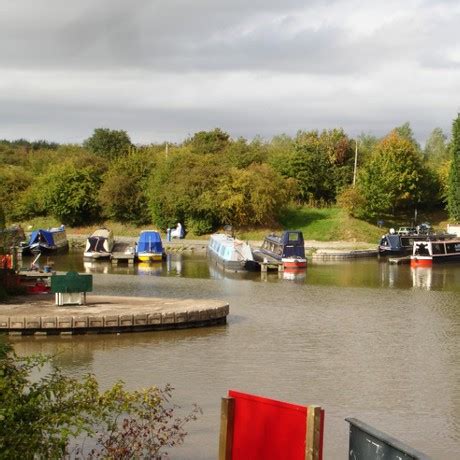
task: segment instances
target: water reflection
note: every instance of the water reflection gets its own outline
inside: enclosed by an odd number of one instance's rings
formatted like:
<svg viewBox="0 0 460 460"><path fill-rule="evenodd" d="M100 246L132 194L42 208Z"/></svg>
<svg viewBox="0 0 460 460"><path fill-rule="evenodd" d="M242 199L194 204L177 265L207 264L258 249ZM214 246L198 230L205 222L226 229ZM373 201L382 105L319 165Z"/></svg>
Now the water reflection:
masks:
<svg viewBox="0 0 460 460"><path fill-rule="evenodd" d="M163 267L161 262L140 262L136 265L137 273L137 274L142 275L161 276L163 271Z"/></svg>
<svg viewBox="0 0 460 460"><path fill-rule="evenodd" d="M68 254L49 257L46 262L53 265L56 271L74 271L97 274L137 275L159 277L175 277L199 279L236 280L250 280L256 282L270 282L293 281L300 284L348 287L369 287L376 288L441 290L460 291L460 263L440 264L431 267L418 267L412 270L408 263L403 265L390 264L385 258L309 261L308 270L294 273L287 271L283 273L271 272L263 274L259 272L247 272L235 273L223 271L203 253L170 253L162 263L144 263L131 265L120 263L116 266L106 261L84 261L81 251L73 251ZM26 269L30 264L30 258L25 258L22 264Z"/></svg>
<svg viewBox="0 0 460 460"><path fill-rule="evenodd" d="M412 278L413 283L413 287L418 288L426 289L427 290L431 290L432 286L432 278L433 276L432 267L410 267Z"/></svg>
<svg viewBox="0 0 460 460"><path fill-rule="evenodd" d="M305 282L306 278L306 274L307 270L305 269L285 269L283 273L283 279L286 280L294 281L299 282Z"/></svg>

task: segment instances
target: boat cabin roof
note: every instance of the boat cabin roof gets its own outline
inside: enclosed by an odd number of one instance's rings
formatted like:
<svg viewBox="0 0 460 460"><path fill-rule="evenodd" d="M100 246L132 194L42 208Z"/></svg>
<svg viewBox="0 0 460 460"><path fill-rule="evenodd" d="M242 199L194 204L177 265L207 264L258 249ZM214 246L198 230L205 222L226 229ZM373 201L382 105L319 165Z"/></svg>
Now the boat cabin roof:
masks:
<svg viewBox="0 0 460 460"><path fill-rule="evenodd" d="M265 240L278 244L283 245L302 245L303 247L304 242L303 235L301 231L284 231L281 235L271 234L266 236Z"/></svg>
<svg viewBox="0 0 460 460"><path fill-rule="evenodd" d="M112 236L112 231L104 228L99 228L101 229L98 229L93 232L90 237L99 237L108 238Z"/></svg>

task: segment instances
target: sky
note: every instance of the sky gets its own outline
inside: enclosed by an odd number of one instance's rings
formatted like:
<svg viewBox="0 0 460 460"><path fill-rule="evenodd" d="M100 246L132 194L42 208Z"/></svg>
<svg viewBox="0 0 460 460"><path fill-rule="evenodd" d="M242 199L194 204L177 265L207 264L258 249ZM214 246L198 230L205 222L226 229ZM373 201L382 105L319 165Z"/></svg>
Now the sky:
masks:
<svg viewBox="0 0 460 460"><path fill-rule="evenodd" d="M381 136L408 121L417 139L423 143L435 127L440 127L449 136L452 121L460 110L460 3L456 0L327 0L80 0L73 2L58 0L0 0L0 138L79 143L90 136L95 128L124 129L135 143L180 142L198 131L220 128L234 137L270 139L279 134L294 135L299 130L342 128L351 138L363 133Z"/></svg>

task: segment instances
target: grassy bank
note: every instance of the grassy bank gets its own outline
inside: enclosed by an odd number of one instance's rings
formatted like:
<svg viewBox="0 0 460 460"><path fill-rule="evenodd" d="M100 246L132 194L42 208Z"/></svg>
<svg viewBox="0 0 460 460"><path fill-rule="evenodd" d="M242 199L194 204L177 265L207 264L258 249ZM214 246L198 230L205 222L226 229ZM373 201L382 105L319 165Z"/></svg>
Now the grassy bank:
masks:
<svg viewBox="0 0 460 460"><path fill-rule="evenodd" d="M329 241L342 241L376 243L382 235L391 227L398 228L399 226L410 225L412 216L404 215L384 218L384 224L382 228L367 222L349 217L342 209L333 207L320 209L304 207L291 207L282 218L279 227L273 228L235 230L236 236L246 240L262 240L269 232L279 232L283 229L293 229L302 231L305 240ZM111 229L116 236L126 236L137 237L141 230L156 228L152 226L138 227L111 221L84 227L67 228L68 234L90 235L97 227L104 226ZM447 223L446 215L442 212L426 215L418 215L418 222L427 221L432 223L435 229L445 231ZM50 218L38 218L20 223L26 231L32 229L59 226L60 222ZM188 233L187 239L208 239L207 235L198 236Z"/></svg>

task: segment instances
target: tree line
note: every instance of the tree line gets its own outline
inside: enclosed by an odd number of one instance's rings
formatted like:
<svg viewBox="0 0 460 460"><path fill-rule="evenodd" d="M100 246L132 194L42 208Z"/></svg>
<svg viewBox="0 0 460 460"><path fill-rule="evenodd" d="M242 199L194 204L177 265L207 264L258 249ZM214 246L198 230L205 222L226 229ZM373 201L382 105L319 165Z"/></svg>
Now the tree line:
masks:
<svg viewBox="0 0 460 460"><path fill-rule="evenodd" d="M22 221L39 216L51 216L70 226L89 225L106 219L138 225L152 224L163 230L181 221L193 234L206 234L226 224L237 228L275 225L287 207L292 205L316 207L338 205L357 218L371 220L383 215L393 215L416 208L429 210L447 207L453 220L460 220L459 170L460 166L460 116L453 121L452 138L448 139L440 128L434 129L423 149L416 141L409 123L397 127L381 139L365 133L352 140L341 128L318 131L299 131L295 136L279 135L268 141L257 138L250 141L243 138L233 139L221 129L198 132L178 144L133 145L127 131L99 128L81 145L56 143L44 141L0 141L0 196L7 222Z"/></svg>

